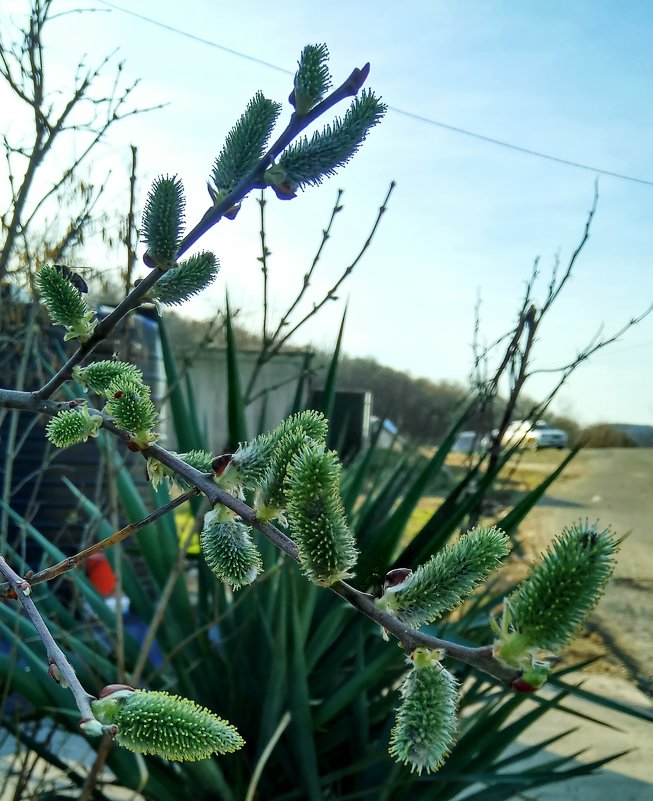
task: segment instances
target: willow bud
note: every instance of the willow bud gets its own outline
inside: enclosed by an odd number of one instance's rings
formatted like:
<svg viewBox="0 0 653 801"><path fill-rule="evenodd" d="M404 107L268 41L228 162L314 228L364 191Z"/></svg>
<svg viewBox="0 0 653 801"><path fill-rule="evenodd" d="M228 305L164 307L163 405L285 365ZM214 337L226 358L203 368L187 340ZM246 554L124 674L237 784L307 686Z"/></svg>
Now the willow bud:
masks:
<svg viewBox="0 0 653 801"><path fill-rule="evenodd" d="M153 183L144 208L142 223L142 237L147 246L147 254L150 261L160 268L166 270L174 266L183 232L185 202L183 184L176 176L159 176Z"/></svg>
<svg viewBox="0 0 653 801"><path fill-rule="evenodd" d="M396 722L391 734L389 753L397 761L410 766L411 771L420 774L425 770L430 773L441 767L455 740L457 728L457 684L455 679L438 661L440 654L423 649L417 649L412 655L413 667L401 688L402 702L397 713Z"/></svg>
<svg viewBox="0 0 653 801"><path fill-rule="evenodd" d="M131 363L115 360L102 360L83 367L77 366L73 368L73 379L79 383L88 390L106 397L110 385L115 379L126 378L138 383L143 383L143 375L140 369Z"/></svg>
<svg viewBox="0 0 653 801"><path fill-rule="evenodd" d="M494 655L513 667L531 663L530 654L542 650L557 654L571 638L600 598L606 583L613 571L619 544L608 529L600 530L586 521L564 529L524 580L506 601L501 626L494 626L499 635L494 647Z"/></svg>
<svg viewBox="0 0 653 801"><path fill-rule="evenodd" d="M252 583L263 570L262 560L258 549L250 535L251 529L241 520L231 519L225 520L221 510L217 509L209 512L205 515L203 528L200 537L201 549L207 565L218 579L228 584L235 590Z"/></svg>
<svg viewBox="0 0 653 801"><path fill-rule="evenodd" d="M56 447L62 448L87 441L88 437L96 437L102 425L102 418L98 415L91 416L87 407L83 406L63 411L56 415L49 423L46 428L46 437Z"/></svg>
<svg viewBox="0 0 653 801"><path fill-rule="evenodd" d="M150 397L151 388L128 377L120 376L112 381L107 388L107 398L106 411L112 418L117 426L129 432L134 443L140 447L146 447L156 439L156 435L152 431L158 419L156 409Z"/></svg>
<svg viewBox="0 0 653 801"><path fill-rule="evenodd" d="M92 702L91 706L96 717L102 725L114 725L118 727L116 739L120 745L132 751L145 754L155 754L171 760L192 761L206 759L215 753L220 754L230 753L242 747L244 741L233 725L192 701L164 692L126 689L118 690Z"/></svg>
<svg viewBox="0 0 653 801"><path fill-rule="evenodd" d="M339 580L350 577L358 555L354 538L347 523L340 493L340 482L341 468L336 452L325 452L324 446L311 442L305 444L289 465L287 479L288 517L291 534L297 545L301 569L310 580L321 586L328 586Z"/></svg>
<svg viewBox="0 0 653 801"><path fill-rule="evenodd" d="M71 282L62 271L55 266L43 266L36 276L36 284L44 304L54 324L64 326L67 330L63 340L78 339L82 342L88 341L97 323L78 287Z"/></svg>
<svg viewBox="0 0 653 801"><path fill-rule="evenodd" d="M377 602L378 606L402 621L416 628L424 624L433 622L460 604L474 589L481 582L500 566L502 560L509 553L509 541L505 534L497 528L479 526L461 537L454 543L442 549L427 562L405 577L402 581L386 587L383 595Z"/></svg>

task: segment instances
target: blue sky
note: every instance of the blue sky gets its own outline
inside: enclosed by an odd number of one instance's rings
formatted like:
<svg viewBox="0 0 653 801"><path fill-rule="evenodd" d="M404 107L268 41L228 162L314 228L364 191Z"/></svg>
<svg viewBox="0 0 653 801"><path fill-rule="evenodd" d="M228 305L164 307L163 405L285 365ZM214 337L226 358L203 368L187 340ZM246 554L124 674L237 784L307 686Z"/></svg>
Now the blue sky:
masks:
<svg viewBox="0 0 653 801"><path fill-rule="evenodd" d="M269 201L267 231L274 310L281 310L298 286L318 244L338 188L344 188L344 205L315 284L315 295L332 284L365 239L391 178L398 184L378 235L340 297L350 302L344 349L420 376L464 381L470 370L474 304L481 293L483 329L489 341L512 325L534 257L542 257L541 298L556 251L564 264L579 241L593 194L595 174L505 149L390 111L349 167L317 189L309 189L292 203ZM653 8L649 3L585 2L342 2L228 3L191 0L185 4L150 0L131 3L116 3L159 21L292 71L303 44L327 42L336 86L356 66L372 62L369 84L390 106L553 155L653 181L653 107L649 100L653 65ZM132 119L117 127L102 151L97 169L113 169L113 183L106 200L122 204L130 142L138 144L141 190L160 172L178 173L186 184L189 223L207 206L206 177L228 130L256 90L285 101L292 82L288 75L138 20L95 0L85 0L94 13L66 15L50 24L53 83L69 83L70 70L84 51L91 62L117 47L127 75L142 80L137 94L141 103L168 102L166 109ZM609 334L653 301L653 228L650 214L653 186L602 176L600 199L591 237L568 288L542 328L535 367L549 367L569 361L603 323ZM580 369L561 394L556 408L588 423L603 420L653 424L653 316ZM244 321L256 327L260 311L259 208L252 197L233 223L222 222L201 244L216 251L223 268L216 285L188 309L195 316L208 316L222 303L226 286ZM323 347L334 341L343 305L333 303L298 340ZM0 16L25 9L25 0L3 0ZM540 377L526 387L531 395L545 394L550 377ZM77 7L71 0L57 0L55 11Z"/></svg>

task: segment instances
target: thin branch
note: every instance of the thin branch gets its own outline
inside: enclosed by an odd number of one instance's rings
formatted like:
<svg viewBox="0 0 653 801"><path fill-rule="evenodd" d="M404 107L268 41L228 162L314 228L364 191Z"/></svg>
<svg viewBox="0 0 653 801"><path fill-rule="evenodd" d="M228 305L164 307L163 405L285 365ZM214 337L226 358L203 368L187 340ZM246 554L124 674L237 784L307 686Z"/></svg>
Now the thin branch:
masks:
<svg viewBox="0 0 653 801"><path fill-rule="evenodd" d="M302 299L309 285L325 246L330 237L333 224L338 213L342 211L343 207L340 202L343 194L343 189L338 189L337 196L327 226L322 232L322 238L318 248L308 271L304 276L301 287L296 297L280 320L276 330L272 337L272 341L276 340L288 323L290 316ZM386 205L389 198L389 192L386 197L383 205Z"/></svg>
<svg viewBox="0 0 653 801"><path fill-rule="evenodd" d="M4 575L20 601L37 633L45 646L50 674L55 681L70 688L83 721L96 720L89 703L93 696L84 690L72 666L53 638L38 610L30 596L31 588L30 584L13 570L0 554L0 572ZM103 730L115 732L115 726L103 727Z"/></svg>
<svg viewBox="0 0 653 801"><path fill-rule="evenodd" d="M125 539L134 535L184 503L191 498L199 494L199 489L191 489L151 513L136 523L129 524L96 543L63 560L52 566L28 576L30 586L49 581L69 571L78 567L94 555L103 552L111 546ZM8 584L0 585L0 597L7 596L9 589Z"/></svg>
<svg viewBox="0 0 653 801"><path fill-rule="evenodd" d="M335 294L341 285L351 273L363 256L371 244L373 238L380 223L382 216L386 212L389 199L396 185L396 181L392 181L385 198L382 204L379 208L374 224L367 238L359 252L353 261L344 271L340 277L332 287L327 292L322 300L313 306L312 310L305 315L302 319L280 338L276 345L270 351L269 358L277 354L290 337L323 307L326 303L334 298Z"/></svg>
<svg viewBox="0 0 653 801"><path fill-rule="evenodd" d="M582 351L579 352L575 359L565 365L549 368L538 368L528 372L528 377L538 374L547 373L561 373L565 374L565 378L578 366L589 358L595 353L605 347L619 340L622 335L632 327L642 321L653 312L653 303L639 315L632 318L617 331L606 338L601 337L603 327L602 325Z"/></svg>
<svg viewBox="0 0 653 801"><path fill-rule="evenodd" d="M596 212L599 198L598 185L598 177L595 181L595 188L592 206L588 213L582 238L571 257L566 270L557 286L555 286L555 275L558 266L554 266L554 272L552 282L549 288L548 296L541 310L540 316L544 315L548 310L556 299L571 276L576 261L583 249L589 238L592 221Z"/></svg>

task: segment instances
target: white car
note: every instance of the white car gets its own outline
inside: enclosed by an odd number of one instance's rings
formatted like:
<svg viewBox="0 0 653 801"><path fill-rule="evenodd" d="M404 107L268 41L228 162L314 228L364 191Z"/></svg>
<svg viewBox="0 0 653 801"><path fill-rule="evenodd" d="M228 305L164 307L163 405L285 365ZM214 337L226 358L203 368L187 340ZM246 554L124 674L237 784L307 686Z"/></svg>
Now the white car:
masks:
<svg viewBox="0 0 653 801"><path fill-rule="evenodd" d="M567 433L550 425L543 421L532 422L527 420L523 421L519 420L510 424L506 430L502 442L504 446L510 447L515 445L534 450L548 447L562 449L568 446L568 437Z"/></svg>

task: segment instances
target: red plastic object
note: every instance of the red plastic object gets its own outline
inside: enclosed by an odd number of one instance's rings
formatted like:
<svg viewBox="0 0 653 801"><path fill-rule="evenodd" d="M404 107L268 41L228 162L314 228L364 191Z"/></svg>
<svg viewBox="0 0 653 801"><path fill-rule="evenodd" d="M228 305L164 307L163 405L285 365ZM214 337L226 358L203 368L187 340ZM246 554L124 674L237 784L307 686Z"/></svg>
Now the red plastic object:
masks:
<svg viewBox="0 0 653 801"><path fill-rule="evenodd" d="M87 576L99 593L105 597L112 595L115 590L116 584L116 577L105 555L103 554L95 554L88 558L86 565Z"/></svg>

